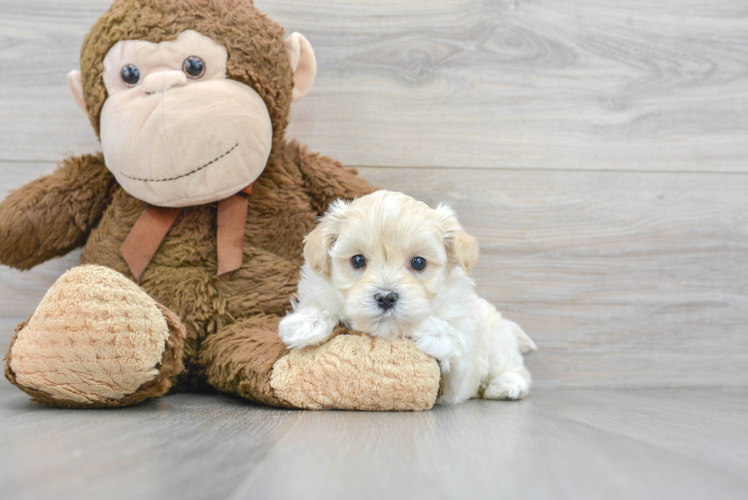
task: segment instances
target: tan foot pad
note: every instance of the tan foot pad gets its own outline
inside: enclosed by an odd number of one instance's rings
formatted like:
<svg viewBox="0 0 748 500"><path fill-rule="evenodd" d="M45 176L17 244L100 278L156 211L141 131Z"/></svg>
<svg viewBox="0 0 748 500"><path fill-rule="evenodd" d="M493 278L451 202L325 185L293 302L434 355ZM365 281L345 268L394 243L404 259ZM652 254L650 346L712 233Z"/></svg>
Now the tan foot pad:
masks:
<svg viewBox="0 0 748 500"><path fill-rule="evenodd" d="M441 375L438 364L434 359L418 350L412 340L400 339L390 342L361 335L339 335L321 346L291 351L274 364L270 382L276 396L300 408L311 409L339 409L381 411L385 410L412 411L428 410L432 407L438 395Z"/></svg>
<svg viewBox="0 0 748 500"><path fill-rule="evenodd" d="M26 324L20 325L7 358L6 377L41 402L63 406L82 407L119 406L163 394L169 387L168 377L181 370L180 354L185 331L173 314L158 304L139 287L115 271L99 266L80 266L66 273L49 290L35 312Z"/></svg>

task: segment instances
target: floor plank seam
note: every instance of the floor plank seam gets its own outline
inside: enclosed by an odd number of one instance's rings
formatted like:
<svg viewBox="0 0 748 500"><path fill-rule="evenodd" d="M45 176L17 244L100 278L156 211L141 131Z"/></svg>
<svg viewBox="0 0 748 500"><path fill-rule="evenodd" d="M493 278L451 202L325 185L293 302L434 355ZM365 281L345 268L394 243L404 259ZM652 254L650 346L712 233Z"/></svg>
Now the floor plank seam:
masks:
<svg viewBox="0 0 748 500"><path fill-rule="evenodd" d="M268 457L272 454L274 450L287 440L289 435L298 427L309 412L315 410L288 410L296 412L298 416L296 420L284 433L280 438L274 441L267 448L266 452L260 460L256 464L253 470L251 471L232 488L225 498L225 500L240 500L248 496L242 494L255 482L255 478L260 474L263 469L263 465L268 461Z"/></svg>
<svg viewBox="0 0 748 500"><path fill-rule="evenodd" d="M748 175L748 171L716 170L697 170L639 169L576 168L544 168L525 166L527 167L493 166L482 167L476 166L460 166L422 165L397 166L391 165L367 165L345 164L347 168L364 169L385 169L400 170L419 169L471 171L500 171L523 172L546 172L550 173L557 172L584 173L624 173L647 174L699 175L703 174L716 175L732 175L743 176ZM63 160L62 156L59 160L39 159L0 159L0 164L44 164L57 165ZM98 152L90 152L86 153L75 153L74 156L89 154L94 154Z"/></svg>

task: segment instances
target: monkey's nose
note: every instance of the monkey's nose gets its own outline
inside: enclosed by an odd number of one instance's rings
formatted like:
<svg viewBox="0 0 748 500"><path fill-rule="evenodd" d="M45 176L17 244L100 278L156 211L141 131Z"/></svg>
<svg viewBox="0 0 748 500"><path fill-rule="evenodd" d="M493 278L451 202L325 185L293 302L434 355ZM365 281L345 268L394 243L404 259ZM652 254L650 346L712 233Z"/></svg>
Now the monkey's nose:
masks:
<svg viewBox="0 0 748 500"><path fill-rule="evenodd" d="M375 298L377 302L379 307L384 310L388 310L394 307L399 297L398 293L390 292L385 295L381 294L376 294L374 298Z"/></svg>
<svg viewBox="0 0 748 500"><path fill-rule="evenodd" d="M153 93L164 92L176 86L182 86L187 84L187 76L181 71L162 71L147 75L143 81L143 91L150 94Z"/></svg>

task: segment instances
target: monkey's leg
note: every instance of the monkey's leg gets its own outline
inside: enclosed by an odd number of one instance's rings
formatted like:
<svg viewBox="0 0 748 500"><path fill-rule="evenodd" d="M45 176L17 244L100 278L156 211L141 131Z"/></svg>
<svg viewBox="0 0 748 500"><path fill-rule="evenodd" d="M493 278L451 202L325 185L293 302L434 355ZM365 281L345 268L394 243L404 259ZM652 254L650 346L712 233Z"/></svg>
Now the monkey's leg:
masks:
<svg viewBox="0 0 748 500"><path fill-rule="evenodd" d="M332 339L318 346L289 351L277 334L280 318L276 316L258 316L234 323L206 339L201 350L200 361L205 368L208 382L217 389L270 405L311 409L392 410L428 410L433 406L439 391L441 374L437 361L417 349L411 340L402 339L391 342L351 333L340 327Z"/></svg>
<svg viewBox="0 0 748 500"><path fill-rule="evenodd" d="M62 407L89 408L128 406L166 393L171 385L171 379L182 370L182 353L186 332L176 315L156 302L140 288L122 275L105 267L88 265L76 267L58 279L48 292L30 319L18 326L5 360L5 377L39 402Z"/></svg>

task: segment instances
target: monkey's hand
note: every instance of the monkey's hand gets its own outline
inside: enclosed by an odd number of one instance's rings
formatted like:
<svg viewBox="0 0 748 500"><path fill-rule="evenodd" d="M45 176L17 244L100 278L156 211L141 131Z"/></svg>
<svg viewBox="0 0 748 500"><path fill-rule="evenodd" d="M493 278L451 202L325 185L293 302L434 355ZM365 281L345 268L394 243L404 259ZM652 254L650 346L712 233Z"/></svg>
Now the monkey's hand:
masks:
<svg viewBox="0 0 748 500"><path fill-rule="evenodd" d="M84 244L90 232L99 221L111 198L113 188L116 184L113 176L105 167L103 156L99 154L65 159L54 173L40 178L9 194L0 204L0 264L26 270L54 257L61 256Z"/></svg>
<svg viewBox="0 0 748 500"><path fill-rule="evenodd" d="M329 204L340 198L344 199L349 201L373 192L379 189L360 177L355 169L345 167L337 161L325 156L308 152L305 146L301 146L295 142L291 142L291 146L297 156L297 163L304 177L306 186L315 201L315 207L321 215L327 210Z"/></svg>

